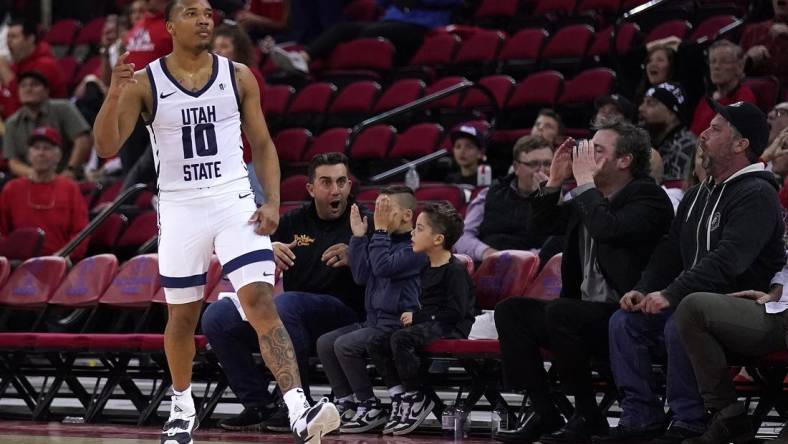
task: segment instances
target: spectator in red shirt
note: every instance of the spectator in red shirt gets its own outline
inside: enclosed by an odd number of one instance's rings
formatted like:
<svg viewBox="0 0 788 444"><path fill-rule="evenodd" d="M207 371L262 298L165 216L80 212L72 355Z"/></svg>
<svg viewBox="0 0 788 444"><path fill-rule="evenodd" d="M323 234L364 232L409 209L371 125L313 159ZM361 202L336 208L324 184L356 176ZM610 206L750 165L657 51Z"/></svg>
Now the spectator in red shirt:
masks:
<svg viewBox="0 0 788 444"><path fill-rule="evenodd" d="M67 83L57 62L51 53L49 46L46 42L37 42L36 25L31 22L13 21L8 25L7 42L14 65L9 66L5 60L0 59L0 80L3 86L2 97L0 97L0 104L2 104L2 116L6 118L15 112L20 106L17 91L16 81L19 74L24 72L33 71L39 72L46 77L50 88L50 96L56 98L67 98Z"/></svg>
<svg viewBox="0 0 788 444"><path fill-rule="evenodd" d="M151 62L171 52L172 48L171 35L167 32L164 12L167 0L150 0L149 8L141 20L133 24L132 29L126 34L125 43L125 48L129 53L126 63L133 63L137 70L142 69Z"/></svg>
<svg viewBox="0 0 788 444"><path fill-rule="evenodd" d="M745 28L741 38L740 44L745 51L748 71L752 75L775 75L784 87L788 86L788 2L781 0L772 0L774 15L773 19L750 25Z"/></svg>
<svg viewBox="0 0 788 444"><path fill-rule="evenodd" d="M756 101L754 93L749 87L742 85L741 81L744 77L744 59L741 47L727 40L719 40L710 46L708 53L709 57L708 62L711 82L715 89L711 94L711 98L724 106L741 101L755 103ZM701 99L696 107L690 130L697 136L707 128L716 113L711 109L706 100Z"/></svg>
<svg viewBox="0 0 788 444"><path fill-rule="evenodd" d="M0 194L0 234L6 235L18 228L39 227L45 232L42 255L54 254L72 239L88 222L88 210L76 182L68 178L56 175L56 169L63 154L61 149L62 141L60 134L56 129L49 127L39 127L33 131L29 139L28 158L32 168L31 176L16 178L7 183ZM71 260L77 260L84 256L89 242L84 241L70 254Z"/></svg>

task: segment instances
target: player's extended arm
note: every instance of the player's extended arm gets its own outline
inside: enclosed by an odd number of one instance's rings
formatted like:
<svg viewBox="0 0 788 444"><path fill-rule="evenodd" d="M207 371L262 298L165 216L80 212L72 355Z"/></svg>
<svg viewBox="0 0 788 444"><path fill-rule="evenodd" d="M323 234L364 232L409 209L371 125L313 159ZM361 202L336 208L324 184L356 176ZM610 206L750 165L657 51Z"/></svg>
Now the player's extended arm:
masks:
<svg viewBox="0 0 788 444"><path fill-rule="evenodd" d="M249 68L242 64L235 63L236 75L240 91L242 128L250 144L255 172L262 185L265 196L265 203L274 205L278 208L280 201L280 173L278 156L261 109L259 88L255 79Z"/></svg>
<svg viewBox="0 0 788 444"><path fill-rule="evenodd" d="M97 154L101 157L111 157L117 154L125 140L129 137L143 108L145 90L150 88L145 70L134 72L134 65L126 63L128 52L120 56L112 72L110 85L104 102L95 120L93 129Z"/></svg>

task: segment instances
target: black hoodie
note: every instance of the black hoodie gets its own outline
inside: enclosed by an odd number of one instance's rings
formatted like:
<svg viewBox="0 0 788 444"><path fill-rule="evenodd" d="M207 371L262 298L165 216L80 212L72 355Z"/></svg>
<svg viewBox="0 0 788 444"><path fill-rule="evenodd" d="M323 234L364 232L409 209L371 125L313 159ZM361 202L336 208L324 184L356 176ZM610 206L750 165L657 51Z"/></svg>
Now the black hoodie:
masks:
<svg viewBox="0 0 788 444"><path fill-rule="evenodd" d="M786 264L783 237L784 230L780 205L777 196L777 183L771 173L764 170L762 163L756 163L740 170L721 183L715 184L712 177L688 191L680 203L669 233L662 239L635 289L642 292L661 291L674 308L688 294L699 291L721 293L748 290L768 291L771 278Z"/></svg>

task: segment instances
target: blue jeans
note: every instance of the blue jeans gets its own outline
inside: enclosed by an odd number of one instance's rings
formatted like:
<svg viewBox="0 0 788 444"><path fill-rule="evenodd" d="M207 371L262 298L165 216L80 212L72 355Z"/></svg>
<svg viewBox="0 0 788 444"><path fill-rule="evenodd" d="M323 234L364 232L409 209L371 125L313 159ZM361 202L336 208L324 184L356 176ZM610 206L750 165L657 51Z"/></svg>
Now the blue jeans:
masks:
<svg viewBox="0 0 788 444"><path fill-rule="evenodd" d="M258 407L266 404L271 400L267 388L268 384L255 364L252 354L259 353L259 343L255 332L249 323L242 320L232 301L223 299L208 306L202 318L202 331L208 338L214 352L222 366L231 388L245 407ZM300 292L285 292L274 298L278 313L292 341L305 394L309 397L309 357L315 355L315 344L319 336L340 327L357 321L357 314L334 296Z"/></svg>
<svg viewBox="0 0 788 444"><path fill-rule="evenodd" d="M609 324L609 334L612 371L621 400L622 415L620 425L635 429L652 428L664 424L665 416L663 405L653 388L655 384L652 371L653 358L667 356L667 396L668 404L673 414L673 425L700 432L705 431L704 406L699 393L692 366L681 342L672 316L673 310L654 315L619 310L612 315Z"/></svg>

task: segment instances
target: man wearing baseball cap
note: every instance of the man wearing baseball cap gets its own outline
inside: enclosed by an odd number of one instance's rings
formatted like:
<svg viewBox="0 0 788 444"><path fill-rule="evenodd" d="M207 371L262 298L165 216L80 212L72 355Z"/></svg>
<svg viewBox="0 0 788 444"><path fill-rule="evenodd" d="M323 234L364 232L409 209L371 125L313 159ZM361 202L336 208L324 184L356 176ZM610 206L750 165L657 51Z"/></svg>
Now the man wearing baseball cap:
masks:
<svg viewBox="0 0 788 444"><path fill-rule="evenodd" d="M653 146L659 153L663 160L663 182L677 182L682 181L686 178L697 144L697 139L683 123L685 97L681 88L676 84L665 82L650 88L646 91L643 101L639 108L640 125L649 132Z"/></svg>
<svg viewBox="0 0 788 444"><path fill-rule="evenodd" d="M596 114L593 122L599 122L613 118L622 118L629 122L633 123L635 115L635 110L633 104L625 96L618 94L611 94L597 98L594 102Z"/></svg>
<svg viewBox="0 0 788 444"><path fill-rule="evenodd" d="M460 170L448 174L446 178L446 183L466 184L475 187L478 185L478 178L477 174L479 165L484 159L488 136L488 127L481 122L467 122L456 126L450 133L450 137L453 145L451 150L454 162Z"/></svg>
<svg viewBox="0 0 788 444"><path fill-rule="evenodd" d="M57 169L70 177L81 177L82 167L89 157L92 145L91 128L72 102L64 99L50 99L50 85L48 79L38 71L28 71L20 74L17 78L19 97L23 106L6 121L6 128L3 140L3 153L9 164L9 170L18 177L27 176L31 173L31 167L26 161L28 139L35 128L46 126L56 129L64 138L60 146L64 154Z"/></svg>
<svg viewBox="0 0 788 444"><path fill-rule="evenodd" d="M707 180L689 190L679 206L670 231L657 248L635 289L622 297L619 311L612 316L609 325L611 364L615 381L621 396L622 415L618 427L611 431L611 437L597 442L627 442L657 436L660 443L710 444L747 441L754 435L745 409L737 400L728 371L725 350L755 356L786 347L782 317L768 319L761 306L747 299L749 291L768 292L772 278L784 265L783 226L775 179L758 159L766 146L769 130L765 115L754 105L742 101L725 106L710 102L716 113L710 125L700 136L701 164L708 174ZM655 353L667 354L667 401L673 413L670 427L664 432L665 415L662 402L653 390L652 357ZM707 419L706 409L715 413L710 423Z"/></svg>
<svg viewBox="0 0 788 444"><path fill-rule="evenodd" d="M765 115L754 105L742 101L724 107L713 101L711 105L717 114L700 138L704 167L712 177L714 187L708 193L723 214L715 223L716 212L711 211L708 231L722 232L720 241L730 243L716 259L725 278L709 281L702 287L696 286L691 290L704 292L689 294L678 307L675 316L677 329L694 371L705 408L715 413L705 434L687 442L693 444L721 444L731 442L746 442L754 437L755 433L744 405L738 402L734 387L728 373L727 353L748 357L756 357L773 352L787 350L786 331L788 316L784 304L764 304L781 299L783 285L788 283L788 272L775 273L784 266L783 223L775 192L777 186L758 160L768 143L769 129ZM719 187L719 197L712 196Z"/></svg>
<svg viewBox="0 0 788 444"><path fill-rule="evenodd" d="M30 166L30 176L16 178L7 183L0 194L0 234L5 236L16 229L34 227L42 229L45 234L41 254L46 255L54 254L73 238L88 222L88 210L77 183L70 179L56 174L56 169L62 157L61 143L62 139L58 131L51 127L40 127L33 130L28 140L27 160ZM69 255L73 259L78 259L85 255L88 244L85 240Z"/></svg>

